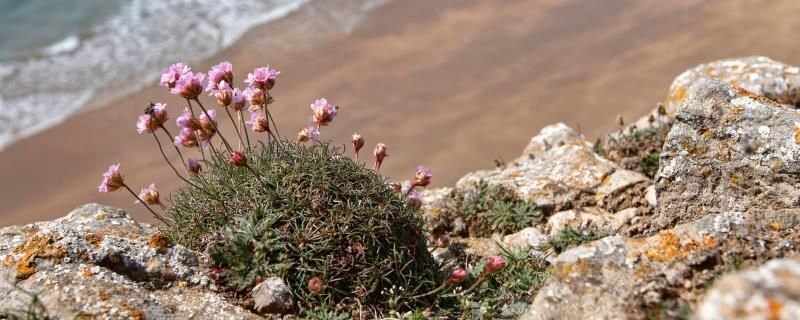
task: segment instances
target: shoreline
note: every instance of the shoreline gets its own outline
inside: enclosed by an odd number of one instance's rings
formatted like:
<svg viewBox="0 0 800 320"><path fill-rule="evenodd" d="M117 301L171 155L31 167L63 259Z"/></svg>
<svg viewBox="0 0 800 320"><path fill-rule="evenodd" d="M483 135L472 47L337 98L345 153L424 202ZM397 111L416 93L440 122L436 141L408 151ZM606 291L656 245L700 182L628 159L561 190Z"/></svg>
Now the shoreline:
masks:
<svg viewBox="0 0 800 320"><path fill-rule="evenodd" d="M309 116L308 104L321 96L342 107L340 117L322 131L322 137L346 146L353 131L362 133L368 151L379 141L388 144L390 156L384 163L384 172L393 180L410 178L417 163L433 168L433 187L449 185L469 171L492 168L494 157L512 161L542 126L561 121L572 127L579 127L590 140L613 129L617 113L633 121L665 97L670 81L682 71L703 62L736 56L763 55L792 64L794 48L787 40L794 30L793 24L773 17L800 8L800 3L777 1L763 10L721 2L703 4L698 0L674 1L657 10L648 10L648 4L586 3L567 0L552 0L539 3L466 0L422 1L393 1L368 13L361 22L350 31L327 33L299 24L315 10L326 10L325 4L300 9L285 18L248 31L237 43L201 63L191 64L194 70L204 71L224 57L233 63L238 86L250 68L268 64L283 71L273 92L277 100L273 107L281 134L292 138ZM121 170L135 190L155 181L165 198L179 184L149 138L135 133L135 120L148 100L167 102L172 132L182 102L154 84L97 108L82 112L54 127L14 143L0 153L0 226L54 219L86 202L100 202L125 209L138 220L153 222L146 210L133 204L133 200L121 193L98 194L96 187L107 166L121 161ZM747 15L734 29L723 29L719 23ZM281 34L279 38L262 37L261 33Z"/></svg>

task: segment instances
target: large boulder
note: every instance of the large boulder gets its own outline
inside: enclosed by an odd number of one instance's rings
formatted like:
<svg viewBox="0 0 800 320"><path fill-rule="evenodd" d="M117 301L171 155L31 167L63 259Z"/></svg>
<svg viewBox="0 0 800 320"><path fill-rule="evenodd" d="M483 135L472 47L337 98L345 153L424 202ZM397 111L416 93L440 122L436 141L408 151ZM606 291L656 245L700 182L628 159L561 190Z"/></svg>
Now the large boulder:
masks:
<svg viewBox="0 0 800 320"><path fill-rule="evenodd" d="M252 319L254 314L229 303L220 295L216 294L210 277L201 266L201 258L185 247L172 243L153 226L136 222L123 211L98 204L88 204L76 209L64 217L56 220L25 225L0 228L0 297L0 310L26 310L34 295L40 299L49 317L60 319L72 319L79 315L100 319L117 319L121 318L142 319L183 318L214 319L222 318L237 319Z"/></svg>
<svg viewBox="0 0 800 320"><path fill-rule="evenodd" d="M794 230L800 226L799 209L753 211L747 213L729 212L708 215L696 221L678 226L647 238L627 238L620 236L610 236L567 251L557 257L546 285L541 289L523 319L598 319L643 318L647 314L658 314L666 302L672 301L681 302L694 306L717 275L743 262L756 262L791 254L800 243L800 236Z"/></svg>
<svg viewBox="0 0 800 320"><path fill-rule="evenodd" d="M718 280L703 300L697 312L697 318L706 320L741 319L800 319L800 261L793 259L777 259L769 261L760 267L728 275Z"/></svg>
<svg viewBox="0 0 800 320"><path fill-rule="evenodd" d="M719 80L705 78L696 81L687 92L683 107L676 115L676 122L669 134L660 157L660 168L656 178L656 189L658 197L658 207L650 231L662 230L676 224L688 222L712 213L727 211L746 211L754 209L772 209L797 208L800 204L800 148L800 112Z"/></svg>

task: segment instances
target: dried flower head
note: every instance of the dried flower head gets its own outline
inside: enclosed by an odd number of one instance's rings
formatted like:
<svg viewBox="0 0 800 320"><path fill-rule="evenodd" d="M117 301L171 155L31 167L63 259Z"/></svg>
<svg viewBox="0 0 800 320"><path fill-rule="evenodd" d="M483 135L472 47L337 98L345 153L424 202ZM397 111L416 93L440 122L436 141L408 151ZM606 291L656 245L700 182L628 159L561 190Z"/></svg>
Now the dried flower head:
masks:
<svg viewBox="0 0 800 320"><path fill-rule="evenodd" d="M202 72L194 73L190 71L181 76L181 78L176 82L174 87L169 91L174 94L178 95L187 99L194 99L198 97L203 91L203 80L205 76Z"/></svg>
<svg viewBox="0 0 800 320"><path fill-rule="evenodd" d="M229 163L234 166L246 166L247 164L247 159L245 155L241 152L239 151L233 151L230 155Z"/></svg>
<svg viewBox="0 0 800 320"><path fill-rule="evenodd" d="M198 160L193 158L189 158L187 162L187 167L189 171L195 175L199 174L201 170L201 166Z"/></svg>
<svg viewBox="0 0 800 320"><path fill-rule="evenodd" d="M382 163L384 159L387 155L387 146L383 143L378 143L375 148L373 152L375 159L374 171L379 171Z"/></svg>
<svg viewBox="0 0 800 320"><path fill-rule="evenodd" d="M256 111L251 114L250 118L245 124L250 127L251 127L252 131L260 133L266 132L270 132L269 123L266 117L261 115L260 111Z"/></svg>
<svg viewBox="0 0 800 320"><path fill-rule="evenodd" d="M298 134L297 140L299 142L314 141L318 141L319 136L319 132L315 126L313 124L309 123L306 128L302 129Z"/></svg>
<svg viewBox="0 0 800 320"><path fill-rule="evenodd" d="M151 183L148 187L142 188L140 194L139 192L139 197L145 204L150 205L163 205L160 201L160 196L158 191L156 188L154 183ZM138 199L135 203L139 203Z"/></svg>
<svg viewBox="0 0 800 320"><path fill-rule="evenodd" d="M406 197L407 202L410 206L414 208L418 208L422 206L423 202L421 193L415 190L413 190L409 192L409 193Z"/></svg>
<svg viewBox="0 0 800 320"><path fill-rule="evenodd" d="M246 103L246 98L242 91L238 88L234 88L232 92L232 97L230 105L231 109L235 111L239 111L244 110Z"/></svg>
<svg viewBox="0 0 800 320"><path fill-rule="evenodd" d="M280 72L274 69L270 69L268 65L267 67L255 68L252 73L248 73L247 78L245 81L250 87L252 87L267 91L273 88L278 75Z"/></svg>
<svg viewBox="0 0 800 320"><path fill-rule="evenodd" d="M178 81L186 74L190 72L191 69L183 63L175 63L168 68L164 69L161 76L160 85L169 89L173 89Z"/></svg>
<svg viewBox="0 0 800 320"><path fill-rule="evenodd" d="M108 169L103 175L103 179L101 183L98 188L99 192L104 193L114 191L125 185L123 176L119 172L120 163L115 165L111 165Z"/></svg>
<svg viewBox="0 0 800 320"><path fill-rule="evenodd" d="M218 90L219 86L222 82L226 82L228 84L232 84L233 82L232 63L225 61L223 61L218 64L214 66L209 70L208 75L209 80L205 90L210 92L214 92Z"/></svg>
<svg viewBox="0 0 800 320"><path fill-rule="evenodd" d="M468 277L468 273L467 272L464 268L458 267L454 269L453 269L448 279L450 281L454 283L459 283L464 281Z"/></svg>
<svg viewBox="0 0 800 320"><path fill-rule="evenodd" d="M198 136L195 131L187 128L182 128L179 135L174 138L174 142L175 146L188 148L197 147L199 144L198 140Z"/></svg>
<svg viewBox="0 0 800 320"><path fill-rule="evenodd" d="M324 98L318 99L310 106L313 112L313 122L317 124L317 127L328 125L338 114L339 107L331 104Z"/></svg>
<svg viewBox="0 0 800 320"><path fill-rule="evenodd" d="M201 124L199 120L194 116L188 108L184 108L183 113L176 119L176 123L179 128L193 130L197 130L201 129Z"/></svg>
<svg viewBox="0 0 800 320"><path fill-rule="evenodd" d="M200 128L205 132L211 132L215 130L215 126L216 122L215 120L216 116L216 110L208 110L208 112L201 112L199 118Z"/></svg>
<svg viewBox="0 0 800 320"><path fill-rule="evenodd" d="M218 88L212 93L215 97L219 106L226 107L232 104L233 97L234 93L229 84L223 80L218 84Z"/></svg>
<svg viewBox="0 0 800 320"><path fill-rule="evenodd" d="M488 275L489 274L499 271L505 268L507 264L504 258L500 256L492 256L488 258L485 268L484 273L484 274Z"/></svg>
<svg viewBox="0 0 800 320"><path fill-rule="evenodd" d="M258 110L261 106L265 104L265 92L259 88L247 87L243 92L244 96L248 98L247 99L250 104L250 111L254 111Z"/></svg>
<svg viewBox="0 0 800 320"><path fill-rule="evenodd" d="M415 176L412 182L412 186L422 186L422 187L426 186L430 183L432 176L432 170L421 165L417 166Z"/></svg>
<svg viewBox="0 0 800 320"><path fill-rule="evenodd" d="M308 289L311 293L318 294L322 294L325 290L325 286L326 288L324 281L319 277L314 276L316 277L311 278L308 283Z"/></svg>

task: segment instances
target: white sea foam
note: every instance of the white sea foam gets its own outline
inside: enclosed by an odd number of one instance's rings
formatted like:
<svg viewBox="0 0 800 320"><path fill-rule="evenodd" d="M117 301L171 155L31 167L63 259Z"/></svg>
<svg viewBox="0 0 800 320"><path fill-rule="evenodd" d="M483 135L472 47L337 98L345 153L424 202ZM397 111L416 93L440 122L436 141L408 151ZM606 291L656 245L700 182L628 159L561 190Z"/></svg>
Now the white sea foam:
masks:
<svg viewBox="0 0 800 320"><path fill-rule="evenodd" d="M280 19L314 0L164 0L160 1L132 0L123 5L118 14L93 27L88 36L70 36L40 50L40 55L21 61L0 63L0 150L17 140L58 124L89 103L98 104L134 91L156 80L162 68L177 61L194 62L207 58L232 44L253 27ZM374 7L390 0L366 0L365 6Z"/></svg>

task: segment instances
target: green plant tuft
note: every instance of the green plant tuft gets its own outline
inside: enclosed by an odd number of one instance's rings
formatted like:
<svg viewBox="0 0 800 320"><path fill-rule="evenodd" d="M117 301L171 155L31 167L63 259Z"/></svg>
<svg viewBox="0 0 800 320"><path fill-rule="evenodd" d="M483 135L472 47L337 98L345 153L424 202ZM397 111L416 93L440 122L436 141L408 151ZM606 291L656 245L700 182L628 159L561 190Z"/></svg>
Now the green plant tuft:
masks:
<svg viewBox="0 0 800 320"><path fill-rule="evenodd" d="M579 246L584 243L593 241L605 237L602 233L591 229L583 230L574 230L571 226L567 225L564 229L560 231L546 244L545 244L543 249L551 249L557 253L560 253L571 247Z"/></svg>
<svg viewBox="0 0 800 320"><path fill-rule="evenodd" d="M541 212L536 206L518 199L512 192L501 188L489 186L486 182L481 181L477 187L477 193L467 198L457 199L458 210L467 220L470 236L487 236L493 233L509 234L537 224L541 218Z"/></svg>
<svg viewBox="0 0 800 320"><path fill-rule="evenodd" d="M418 209L408 203L386 184L383 177L342 155L341 150L322 143L306 145L285 141L267 145L246 155L250 169L233 166L220 157L206 161L204 175L193 180L211 193L206 193L196 188L185 188L177 192L167 213L174 226L166 232L175 241L189 247L210 252L217 267L222 269L221 279L229 289L244 293L255 285L259 278L278 276L288 283L301 312L320 312L331 315L359 310L386 310L392 300L392 309L407 310L429 303L429 298L411 298L429 291L441 282L439 268L429 251ZM314 277L322 278L326 287L322 294L309 292L308 281ZM384 296L391 287L396 288L393 299Z"/></svg>

